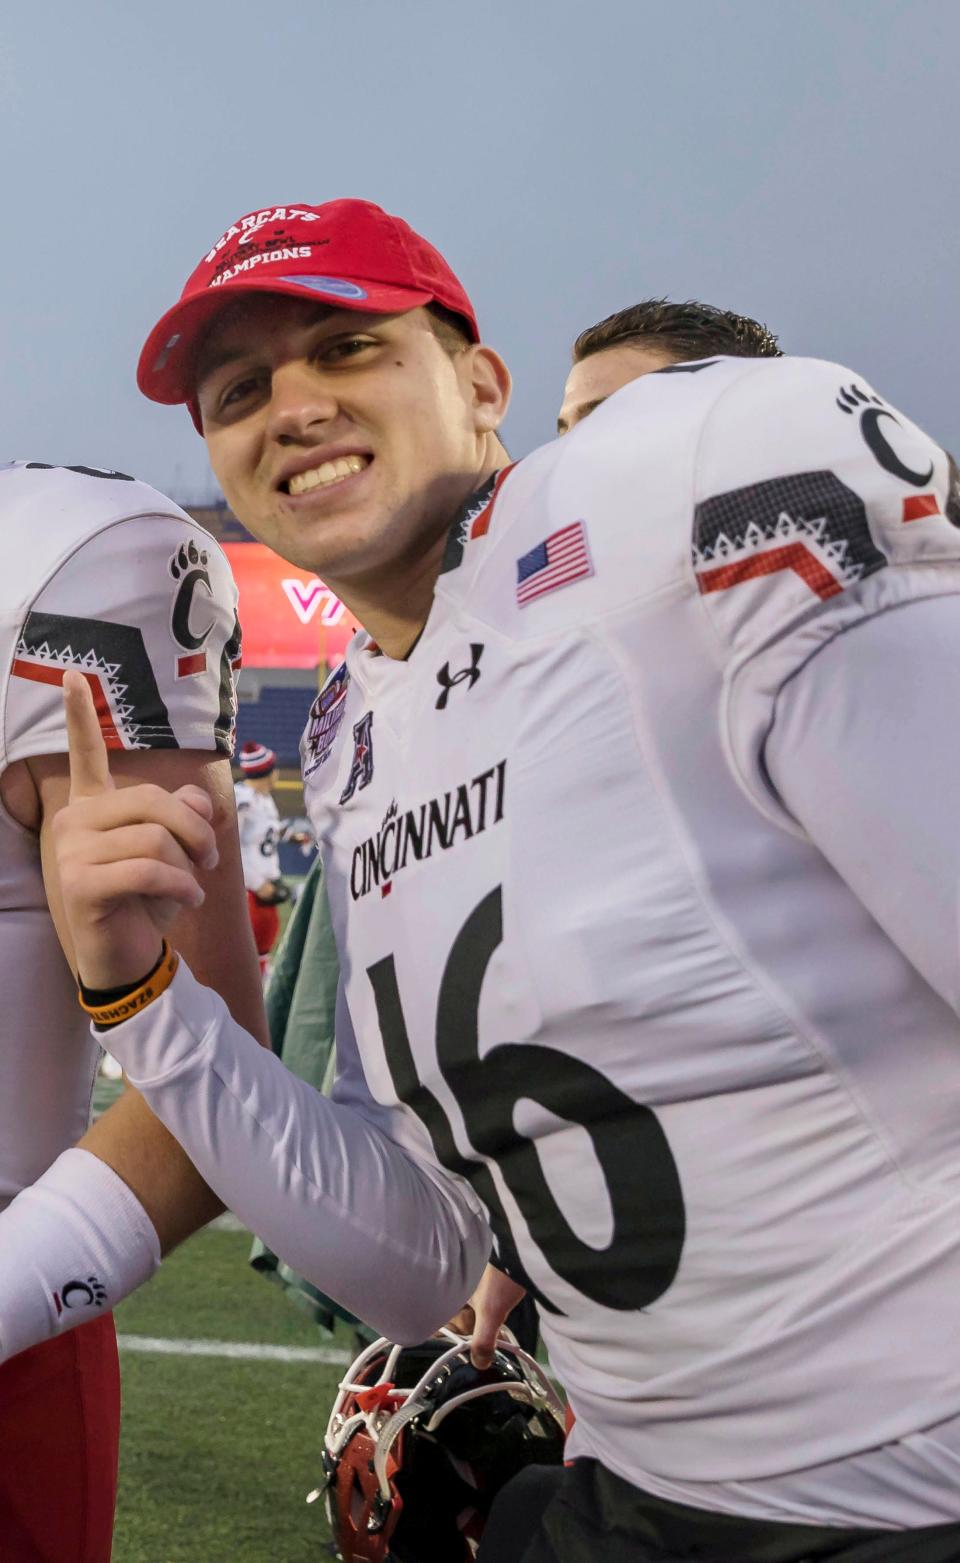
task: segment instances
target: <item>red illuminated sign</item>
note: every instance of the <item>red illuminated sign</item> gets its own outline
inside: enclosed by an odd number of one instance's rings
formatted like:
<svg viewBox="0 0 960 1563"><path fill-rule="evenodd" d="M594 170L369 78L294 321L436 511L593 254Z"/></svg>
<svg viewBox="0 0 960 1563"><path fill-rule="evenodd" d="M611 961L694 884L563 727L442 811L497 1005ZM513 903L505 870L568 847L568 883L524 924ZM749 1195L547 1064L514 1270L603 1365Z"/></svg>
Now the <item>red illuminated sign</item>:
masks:
<svg viewBox="0 0 960 1563"><path fill-rule="evenodd" d="M243 633L243 665L249 668L265 667L310 668L340 661L357 624L338 597L317 577L288 563L261 543L228 543L223 546L239 588L239 610Z"/></svg>

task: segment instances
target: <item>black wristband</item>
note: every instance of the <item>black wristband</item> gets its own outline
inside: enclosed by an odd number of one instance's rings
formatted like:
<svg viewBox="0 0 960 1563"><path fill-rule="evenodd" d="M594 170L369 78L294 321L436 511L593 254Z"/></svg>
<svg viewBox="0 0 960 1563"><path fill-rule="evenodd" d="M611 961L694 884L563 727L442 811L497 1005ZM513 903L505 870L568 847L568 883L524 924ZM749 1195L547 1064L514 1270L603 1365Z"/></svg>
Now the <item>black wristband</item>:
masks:
<svg viewBox="0 0 960 1563"><path fill-rule="evenodd" d="M84 1004L92 1008L104 1007L114 1003L139 989L155 975L165 958L167 951L165 943L154 965L141 979L108 989L93 989L86 986L78 975L78 985L81 998ZM100 1032L109 1028L109 1024L95 1022L95 1029Z"/></svg>

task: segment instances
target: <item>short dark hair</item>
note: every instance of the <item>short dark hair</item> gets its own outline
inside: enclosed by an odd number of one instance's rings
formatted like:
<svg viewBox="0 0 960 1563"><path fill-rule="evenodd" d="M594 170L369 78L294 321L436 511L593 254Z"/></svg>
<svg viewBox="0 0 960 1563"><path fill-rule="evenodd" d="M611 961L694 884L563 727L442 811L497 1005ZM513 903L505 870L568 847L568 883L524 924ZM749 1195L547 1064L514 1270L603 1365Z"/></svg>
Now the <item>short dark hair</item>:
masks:
<svg viewBox="0 0 960 1563"><path fill-rule="evenodd" d="M431 302L425 307L430 318L430 328L445 352L452 356L472 345L472 337L468 326L462 317L436 302Z"/></svg>
<svg viewBox="0 0 960 1563"><path fill-rule="evenodd" d="M722 355L746 357L774 357L783 355L777 338L766 326L750 318L692 300L680 304L661 298L646 300L614 313L579 334L573 346L573 362L577 363L594 354L615 346L655 346L672 355L676 362L692 361Z"/></svg>

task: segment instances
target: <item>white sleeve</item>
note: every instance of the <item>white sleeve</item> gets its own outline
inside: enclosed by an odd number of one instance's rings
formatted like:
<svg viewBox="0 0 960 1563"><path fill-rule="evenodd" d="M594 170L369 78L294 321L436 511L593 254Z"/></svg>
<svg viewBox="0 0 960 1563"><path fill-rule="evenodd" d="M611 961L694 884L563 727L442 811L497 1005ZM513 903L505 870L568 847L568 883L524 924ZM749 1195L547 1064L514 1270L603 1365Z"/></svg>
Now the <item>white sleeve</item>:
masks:
<svg viewBox="0 0 960 1563"><path fill-rule="evenodd" d="M935 989L960 1013L960 832L957 798L960 776L960 594L913 602L872 618L834 639L781 688L763 756L769 779L786 808L894 942Z"/></svg>
<svg viewBox="0 0 960 1563"><path fill-rule="evenodd" d="M88 676L108 749L178 748L232 752L235 717L233 676L241 657L236 588L227 561L217 543L187 518L170 515L134 515L91 532L38 591L22 623L8 679L3 721L4 763L31 756L67 752L67 739L61 687L64 670L74 667Z"/></svg>
<svg viewBox="0 0 960 1563"><path fill-rule="evenodd" d="M490 1235L482 1209L467 1185L439 1167L428 1149L423 1128L408 1112L376 1103L369 1093L342 1002L338 1007L338 1083L332 1100L295 1076L232 1020L222 1000L182 964L170 988L143 1013L98 1035L157 1116L181 1144L203 1177L233 1212L285 1260L342 1305L392 1339L410 1344L423 1339L460 1309L476 1285L489 1252Z"/></svg>
<svg viewBox="0 0 960 1563"><path fill-rule="evenodd" d="M694 563L701 609L723 680L720 728L733 774L761 812L789 831L798 828L769 787L761 759L781 692L836 639L851 646L871 618L896 618L910 605L960 592L960 490L955 463L934 441L851 370L811 359L760 360L721 396L705 422L700 441L694 521Z"/></svg>

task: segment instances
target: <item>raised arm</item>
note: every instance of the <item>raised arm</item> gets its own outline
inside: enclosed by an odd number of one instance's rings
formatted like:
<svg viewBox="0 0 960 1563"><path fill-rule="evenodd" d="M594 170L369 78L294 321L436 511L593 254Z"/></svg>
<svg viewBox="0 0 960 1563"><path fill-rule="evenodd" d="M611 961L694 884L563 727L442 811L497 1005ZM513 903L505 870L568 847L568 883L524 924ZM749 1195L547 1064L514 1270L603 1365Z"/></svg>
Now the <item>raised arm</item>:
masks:
<svg viewBox="0 0 960 1563"><path fill-rule="evenodd" d="M71 735L71 794L54 827L61 894L84 987L109 992L135 1013L101 1030L101 1039L219 1196L281 1256L338 1301L397 1340L420 1340L461 1306L476 1284L490 1245L485 1219L469 1187L438 1167L420 1122L403 1110L379 1105L369 1092L344 1003L338 1009L338 1085L331 1101L294 1076L230 1017L226 1004L181 961L174 977L142 981L155 969L177 905L193 905L214 842L205 803L191 788L172 796L150 786L119 794L111 786L93 706L83 680L71 676L66 683Z"/></svg>
<svg viewBox="0 0 960 1563"><path fill-rule="evenodd" d="M238 848L230 767L225 759L198 751L138 751L114 756L108 770L118 793L145 783L173 792L186 785L198 789L210 800L210 819L218 860L215 868L196 870L204 900L199 906L182 908L170 929L170 940L202 980L221 994L233 1016L263 1043L267 1040L258 967L249 922ZM182 1150L135 1090L130 1089L90 1128L79 1144L111 1167L137 1196L157 1231L161 1252L166 1252L216 1215L223 1207ZM48 901L61 942L74 972L76 963L64 912L57 860L52 844L55 822L69 799L69 764L65 755L30 762L42 809L41 850Z"/></svg>

